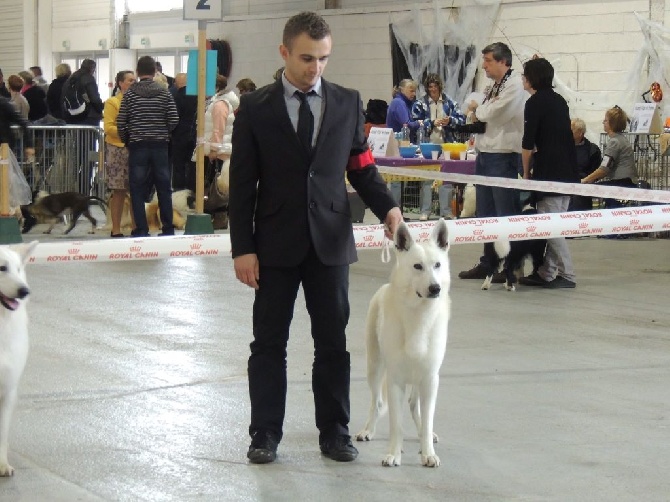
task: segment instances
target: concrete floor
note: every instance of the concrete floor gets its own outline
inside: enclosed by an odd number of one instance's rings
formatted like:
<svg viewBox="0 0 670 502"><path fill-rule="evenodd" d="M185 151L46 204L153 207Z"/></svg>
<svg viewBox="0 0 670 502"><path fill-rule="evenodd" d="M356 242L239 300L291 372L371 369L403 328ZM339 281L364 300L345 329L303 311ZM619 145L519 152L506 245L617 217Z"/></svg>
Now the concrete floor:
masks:
<svg viewBox="0 0 670 502"><path fill-rule="evenodd" d="M360 444L358 461L347 464L335 463L319 455L310 386L312 348L304 302L298 301L289 349L289 393L285 434L276 464L261 466L247 464L249 408L246 375L253 291L236 282L229 258L185 258L149 262L31 265L28 271L33 293L31 303L31 350L11 431L9 460L16 469L15 477L0 480L0 501L259 501L572 501L661 501L670 499L670 345L668 295L670 240L584 240L570 241L578 276L577 290L546 290L525 287L512 294L496 284L490 292L479 291L480 282L459 280L455 274L477 262L479 246L461 245L451 248L453 312L436 413L437 451L443 463L437 470L421 467L414 433L407 434L402 467L382 468L388 433L387 418L382 419L377 441ZM368 406L363 329L367 304L374 291L386 281L391 266L380 263L380 251L364 251L351 270L351 320L348 333L352 362L352 434L364 426ZM87 223L77 227L77 238L86 238ZM64 239L58 232L45 240ZM45 241L37 228L32 235ZM407 431L413 430L406 412Z"/></svg>

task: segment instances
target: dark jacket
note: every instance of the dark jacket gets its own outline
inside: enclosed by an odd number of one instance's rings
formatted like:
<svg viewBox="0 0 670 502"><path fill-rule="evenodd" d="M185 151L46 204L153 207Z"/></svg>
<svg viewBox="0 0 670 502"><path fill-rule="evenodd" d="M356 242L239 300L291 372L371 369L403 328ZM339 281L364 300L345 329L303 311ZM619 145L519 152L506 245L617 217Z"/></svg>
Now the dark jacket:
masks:
<svg viewBox="0 0 670 502"><path fill-rule="evenodd" d="M176 138L186 135L191 139L195 140L195 127L197 108L197 96L189 95L186 94L186 86L185 86L171 93L174 97L175 103L179 117L179 121L177 126L173 131L173 137Z"/></svg>
<svg viewBox="0 0 670 502"><path fill-rule="evenodd" d="M86 111L78 115L70 115L67 111L63 111L63 118L67 123L76 124L86 123L94 125L100 122L102 118L102 113L104 106L99 94L97 83L93 75L84 70L80 69L72 74L66 81L63 86L63 91L69 84L72 79L77 80L77 85L81 87L87 101ZM64 97L63 92L61 94L61 105L62 105Z"/></svg>
<svg viewBox="0 0 670 502"><path fill-rule="evenodd" d="M23 134L23 147L32 147L33 145L32 137L27 128L28 123L19 115L14 106L9 100L3 97L0 97L0 143L8 143L10 148L14 148L16 139L11 129L11 124L17 124L22 128Z"/></svg>
<svg viewBox="0 0 670 502"><path fill-rule="evenodd" d="M54 117L60 119L64 119L64 112L62 106L62 100L63 86L68 77L64 76L53 80L49 86L46 99L48 112Z"/></svg>
<svg viewBox="0 0 670 502"><path fill-rule="evenodd" d="M584 141L580 145L576 145L577 167L578 173L580 178L583 178L587 176L597 169L600 165L602 160L602 155L599 147L584 137Z"/></svg>
<svg viewBox="0 0 670 502"><path fill-rule="evenodd" d="M254 92L242 95L233 130L230 169L230 200L229 204L230 230L233 257L255 252L261 266L290 267L299 265L312 246L321 263L330 266L343 266L357 261L345 177L378 218L383 220L390 209L397 206L372 160L364 135L363 107L359 93L322 80L323 104L320 129L311 158L304 150L287 112L282 79Z"/></svg>
<svg viewBox="0 0 670 502"><path fill-rule="evenodd" d="M143 141L162 142L168 143L170 137L170 133L177 125L179 118L174 100L168 91L149 78L144 78L131 86L124 94L117 118L117 127L120 139L130 148L136 143Z"/></svg>
<svg viewBox="0 0 670 502"><path fill-rule="evenodd" d="M47 115L46 95L43 89L35 85L34 85L23 92L23 95L27 101L30 107L28 117L31 122L42 118Z"/></svg>

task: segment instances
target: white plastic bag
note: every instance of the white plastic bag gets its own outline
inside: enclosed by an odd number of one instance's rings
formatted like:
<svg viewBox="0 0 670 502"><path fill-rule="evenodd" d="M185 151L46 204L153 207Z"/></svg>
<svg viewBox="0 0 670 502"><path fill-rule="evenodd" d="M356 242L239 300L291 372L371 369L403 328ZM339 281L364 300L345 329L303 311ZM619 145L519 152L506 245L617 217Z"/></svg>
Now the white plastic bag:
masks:
<svg viewBox="0 0 670 502"><path fill-rule="evenodd" d="M9 151L9 181L10 207L17 207L32 203L32 191L19 165L17 158L11 149Z"/></svg>

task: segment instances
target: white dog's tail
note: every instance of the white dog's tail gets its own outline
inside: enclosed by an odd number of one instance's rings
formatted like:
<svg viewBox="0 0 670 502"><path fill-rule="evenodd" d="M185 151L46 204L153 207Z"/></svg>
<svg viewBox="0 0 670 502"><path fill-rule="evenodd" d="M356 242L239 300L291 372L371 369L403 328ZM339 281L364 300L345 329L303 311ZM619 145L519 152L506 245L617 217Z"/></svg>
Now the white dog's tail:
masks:
<svg viewBox="0 0 670 502"><path fill-rule="evenodd" d="M496 252L501 259L505 257L509 254L511 247L510 242L505 240L506 241L495 241L494 244L494 248Z"/></svg>

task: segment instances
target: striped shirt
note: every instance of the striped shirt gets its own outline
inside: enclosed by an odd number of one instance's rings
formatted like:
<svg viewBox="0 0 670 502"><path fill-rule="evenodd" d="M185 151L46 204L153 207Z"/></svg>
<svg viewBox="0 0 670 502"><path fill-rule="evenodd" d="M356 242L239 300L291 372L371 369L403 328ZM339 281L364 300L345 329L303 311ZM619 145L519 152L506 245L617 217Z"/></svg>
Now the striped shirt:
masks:
<svg viewBox="0 0 670 502"><path fill-rule="evenodd" d="M175 103L170 93L152 80L148 78L143 78L131 86L124 94L116 121L119 137L127 145L143 141L162 142L168 142L170 138L170 132L178 125L179 118Z"/></svg>

